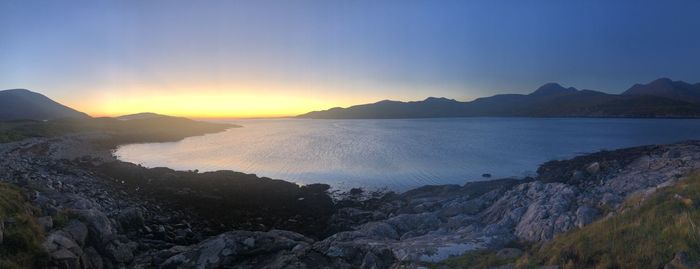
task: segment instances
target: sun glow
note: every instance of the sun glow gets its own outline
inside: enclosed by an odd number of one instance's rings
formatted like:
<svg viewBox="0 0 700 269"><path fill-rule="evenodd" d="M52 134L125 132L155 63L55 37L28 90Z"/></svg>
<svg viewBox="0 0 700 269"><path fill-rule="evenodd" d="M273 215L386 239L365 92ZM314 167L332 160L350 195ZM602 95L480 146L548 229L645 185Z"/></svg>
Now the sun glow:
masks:
<svg viewBox="0 0 700 269"><path fill-rule="evenodd" d="M348 106L359 103L375 101L374 97L357 98L350 96L328 95L322 91L306 90L280 90L262 87L246 87L250 90L227 90L223 89L193 90L186 88L182 88L163 90L153 90L149 88L133 88L117 91L109 89L99 91L94 96L74 97L65 101L68 105L94 116L114 116L145 112L152 112L176 116L181 116L197 118L239 118L262 117L282 117L299 115L310 111L326 109L336 106ZM94 100L90 102L85 102L86 97Z"/></svg>

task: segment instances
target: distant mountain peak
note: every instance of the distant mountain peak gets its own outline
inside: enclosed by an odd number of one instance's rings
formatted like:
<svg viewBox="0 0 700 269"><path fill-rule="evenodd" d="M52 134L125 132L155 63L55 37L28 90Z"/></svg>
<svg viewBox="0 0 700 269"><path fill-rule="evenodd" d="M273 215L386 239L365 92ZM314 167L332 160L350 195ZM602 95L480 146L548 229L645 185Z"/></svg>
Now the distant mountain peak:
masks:
<svg viewBox="0 0 700 269"><path fill-rule="evenodd" d="M687 102L700 103L700 84L692 84L682 81L675 81L669 78L662 77L646 84L636 84L623 93L623 95L646 95L662 97Z"/></svg>
<svg viewBox="0 0 700 269"><path fill-rule="evenodd" d="M429 97L425 99L424 102L459 102L455 100L443 97Z"/></svg>
<svg viewBox="0 0 700 269"><path fill-rule="evenodd" d="M58 103L43 95L26 89L10 89L0 91L0 120L47 120L63 118L87 118L90 116Z"/></svg>
<svg viewBox="0 0 700 269"><path fill-rule="evenodd" d="M143 112L141 113L132 114L115 117L120 120L128 120L141 119L160 118L167 117L171 117L171 116L159 114L151 112Z"/></svg>
<svg viewBox="0 0 700 269"><path fill-rule="evenodd" d="M659 78L651 82L652 84L655 83L671 83L675 82L671 79L667 77L661 77L663 78Z"/></svg>
<svg viewBox="0 0 700 269"><path fill-rule="evenodd" d="M576 88L572 87L566 88L557 83L551 82L552 83L547 83L541 86L536 90L529 95L534 96L543 96L563 94L570 93L574 93L578 91Z"/></svg>
<svg viewBox="0 0 700 269"><path fill-rule="evenodd" d="M30 91L31 90L20 88L16 88L18 89L10 89L2 91L4 92L15 92L30 93L34 93Z"/></svg>

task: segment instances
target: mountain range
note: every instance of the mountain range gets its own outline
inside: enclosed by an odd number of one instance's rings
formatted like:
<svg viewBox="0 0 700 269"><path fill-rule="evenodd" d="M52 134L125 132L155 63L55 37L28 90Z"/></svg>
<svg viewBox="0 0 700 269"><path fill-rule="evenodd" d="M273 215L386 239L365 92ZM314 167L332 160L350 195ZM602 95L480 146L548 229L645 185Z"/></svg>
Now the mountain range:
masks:
<svg viewBox="0 0 700 269"><path fill-rule="evenodd" d="M375 103L352 106L347 108L336 107L328 110L311 112L297 116L301 118L328 119L406 118L461 117L626 117L700 117L700 83L691 84L666 78L661 78L646 84L637 84L621 94L612 94L591 90L581 90L571 87L566 88L556 83L547 83L529 94L503 94L480 98L467 102L462 102L451 99L430 97L422 101L403 102L386 100Z"/></svg>
<svg viewBox="0 0 700 269"><path fill-rule="evenodd" d="M556 83L547 83L529 94L502 94L480 98L467 102L462 102L451 99L430 97L421 101L405 102L386 100L370 104L357 105L346 108L335 107L328 110L310 112L296 117L302 118L327 119L412 118L459 117L641 117L659 117L700 118L700 83L692 84L681 81L676 81L666 78L661 78L646 84L636 84L620 94L612 94L591 90L580 90L573 87L564 87ZM0 90L0 120L49 120L67 118L90 118L86 114L56 102L41 94L24 89ZM140 113L116 118L124 120L160 117L164 116L153 113Z"/></svg>

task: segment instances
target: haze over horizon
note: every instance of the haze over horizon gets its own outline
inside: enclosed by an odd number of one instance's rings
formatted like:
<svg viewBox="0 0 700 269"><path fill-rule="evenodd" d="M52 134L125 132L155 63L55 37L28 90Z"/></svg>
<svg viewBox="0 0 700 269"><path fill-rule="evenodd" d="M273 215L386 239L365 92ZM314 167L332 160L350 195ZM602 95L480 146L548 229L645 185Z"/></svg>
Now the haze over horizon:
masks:
<svg viewBox="0 0 700 269"><path fill-rule="evenodd" d="M348 106L388 99L405 101L422 100L429 96L453 98L462 101L502 93L528 93L546 82L558 82L565 86L619 93L636 83L645 83L663 76L694 83L699 81L700 45L700 21L694 11L700 8L698 1L615 1L555 2L485 1L481 2L375 1L261 1L253 3L230 1L208 1L206 6L189 1L0 1L5 23L0 24L0 89L27 88L94 116L111 116L149 111L180 116L203 117L251 117L288 116L339 106Z"/></svg>

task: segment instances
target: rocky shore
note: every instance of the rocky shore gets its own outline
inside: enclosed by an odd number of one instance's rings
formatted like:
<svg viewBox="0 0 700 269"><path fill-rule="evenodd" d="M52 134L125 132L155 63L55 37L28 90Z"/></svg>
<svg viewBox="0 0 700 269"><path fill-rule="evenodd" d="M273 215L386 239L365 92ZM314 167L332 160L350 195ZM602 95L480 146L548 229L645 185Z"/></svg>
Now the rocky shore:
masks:
<svg viewBox="0 0 700 269"><path fill-rule="evenodd" d="M233 172L202 173L145 168L115 160L108 148L95 141L104 141L104 134L92 133L48 138L35 138L0 145L0 179L21 187L40 213L36 216L46 232L44 247L48 253L50 267L63 268L419 268L470 251L506 249L513 242L544 242L559 234L616 214L625 199L634 195L643 197L662 187L671 185L700 166L700 142L693 141L599 152L562 161L543 163L535 178L493 180L462 185L426 186L399 194L389 193L369 195L349 194L344 199L333 201L327 193L327 186L315 185L300 187L289 183ZM233 180L229 185L218 185Z"/></svg>

